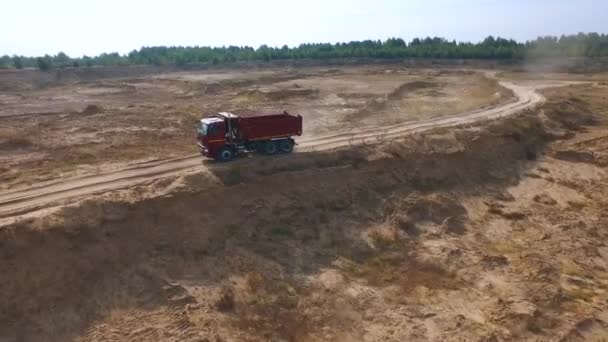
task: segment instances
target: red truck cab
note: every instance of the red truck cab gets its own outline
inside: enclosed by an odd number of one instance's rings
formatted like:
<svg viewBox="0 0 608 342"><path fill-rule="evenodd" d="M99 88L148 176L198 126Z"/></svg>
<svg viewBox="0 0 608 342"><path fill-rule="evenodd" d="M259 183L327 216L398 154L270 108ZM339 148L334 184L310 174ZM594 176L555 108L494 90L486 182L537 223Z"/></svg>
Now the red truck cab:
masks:
<svg viewBox="0 0 608 342"><path fill-rule="evenodd" d="M203 156L222 161L228 161L238 154L244 152L261 152L265 154L286 153L292 152L295 142L292 136L298 136L302 134L302 117L298 115L292 115L286 112L278 113L247 113L239 115L223 112L210 117L201 119L197 127L197 137L199 150Z"/></svg>
<svg viewBox="0 0 608 342"><path fill-rule="evenodd" d="M214 158L222 147L226 144L226 131L223 120L217 117L210 117L208 118L201 119L197 129L197 136L199 149L202 155L207 157Z"/></svg>

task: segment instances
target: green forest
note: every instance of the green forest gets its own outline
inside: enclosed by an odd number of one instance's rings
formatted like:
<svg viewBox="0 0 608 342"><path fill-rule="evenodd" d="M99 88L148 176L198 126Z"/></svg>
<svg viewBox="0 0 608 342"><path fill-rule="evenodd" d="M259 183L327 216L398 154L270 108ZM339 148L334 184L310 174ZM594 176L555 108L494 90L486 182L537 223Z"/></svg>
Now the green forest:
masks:
<svg viewBox="0 0 608 342"><path fill-rule="evenodd" d="M528 58L557 57L608 57L608 35L593 33L575 35L553 36L542 37L523 43L510 39L489 37L478 43L449 41L440 37L417 39L407 42L400 38L390 38L384 41L376 40L353 41L346 43L320 43L302 44L296 47L271 47L264 45L257 48L246 46L213 47L197 46L188 47L172 46L143 47L125 54L113 53L103 53L97 56L71 57L62 52L52 56L48 55L38 57L14 56L3 55L0 59L0 68L37 68L44 71L56 68L66 68L100 66L143 65L176 65L180 66L197 63L208 63L215 64L246 61L296 60L300 59L319 60L342 58L363 58L386 59L416 58L520 60Z"/></svg>

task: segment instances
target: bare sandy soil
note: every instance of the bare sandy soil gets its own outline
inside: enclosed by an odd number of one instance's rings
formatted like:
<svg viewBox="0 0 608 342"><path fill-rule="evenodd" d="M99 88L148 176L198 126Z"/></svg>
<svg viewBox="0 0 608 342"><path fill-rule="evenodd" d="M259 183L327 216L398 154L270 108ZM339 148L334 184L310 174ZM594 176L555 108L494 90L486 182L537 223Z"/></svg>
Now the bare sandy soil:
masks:
<svg viewBox="0 0 608 342"><path fill-rule="evenodd" d="M59 207L84 197L111 190L130 188L146 182L154 181L172 175L209 168L213 170L221 168L223 164L207 160L202 161L199 154L190 157L174 158L155 160L138 163L112 171L74 177L66 177L57 180L32 183L25 187L18 187L0 193L0 225L4 218L52 207ZM428 119L412 120L392 125L378 126L369 126L340 133L299 139L297 152L322 151L345 147L354 147L371 143L373 144L442 127L451 127L509 116L529 108L533 108L545 99L536 91L550 85L555 87L555 83L538 83L534 85L519 86L509 82L500 82L500 85L514 93L515 97L513 101L487 108L482 108L455 114Z"/></svg>
<svg viewBox="0 0 608 342"><path fill-rule="evenodd" d="M313 68L211 73L172 73L129 79L110 79L28 89L21 87L13 91L3 91L0 96L0 187L4 188L70 176L108 171L149 160L185 156L197 152L193 141L193 126L196 119L219 111L262 110L287 110L305 116L305 138L321 134L332 134L373 125L383 125L456 113L510 101L512 93L481 74L470 71L444 71L375 66L334 69Z"/></svg>
<svg viewBox="0 0 608 342"><path fill-rule="evenodd" d="M129 189L101 194L60 210L17 219L0 230L0 341L101 341L322 341L531 340L600 341L608 338L608 231L608 85L597 82L541 90L547 101L514 116L491 122L471 123L337 150L315 151L274 158L248 158L223 166L164 178Z"/></svg>

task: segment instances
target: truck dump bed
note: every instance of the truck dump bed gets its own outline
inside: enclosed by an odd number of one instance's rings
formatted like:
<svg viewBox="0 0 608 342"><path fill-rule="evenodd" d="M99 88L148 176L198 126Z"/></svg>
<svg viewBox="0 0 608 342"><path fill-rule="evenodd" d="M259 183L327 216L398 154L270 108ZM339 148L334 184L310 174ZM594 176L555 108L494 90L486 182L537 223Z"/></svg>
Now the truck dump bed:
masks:
<svg viewBox="0 0 608 342"><path fill-rule="evenodd" d="M281 113L248 113L238 115L237 126L242 139L250 141L261 140L267 140L277 138L293 136L298 136L302 134L302 117L299 115L292 115L286 112Z"/></svg>

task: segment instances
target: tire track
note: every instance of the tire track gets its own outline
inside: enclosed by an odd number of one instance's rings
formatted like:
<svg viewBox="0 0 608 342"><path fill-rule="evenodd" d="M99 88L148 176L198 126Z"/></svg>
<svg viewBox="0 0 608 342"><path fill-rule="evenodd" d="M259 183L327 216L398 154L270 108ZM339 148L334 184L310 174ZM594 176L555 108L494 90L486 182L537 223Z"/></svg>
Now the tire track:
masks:
<svg viewBox="0 0 608 342"><path fill-rule="evenodd" d="M180 173L197 167L206 168L200 156L196 154L179 158L139 163L128 168L110 172L36 184L26 188L16 189L0 193L0 218L15 216L47 207L59 205L68 200L88 195L97 194L113 190L129 188L137 185ZM394 125L379 127L374 127L338 134L298 140L298 151L304 152L330 150L341 147L363 144L376 143L387 140L440 127L450 127L509 116L542 102L544 98L536 92L539 86L523 86L508 82L500 82L501 85L512 90L518 100L501 105L448 116L444 116L427 120L406 122Z"/></svg>

